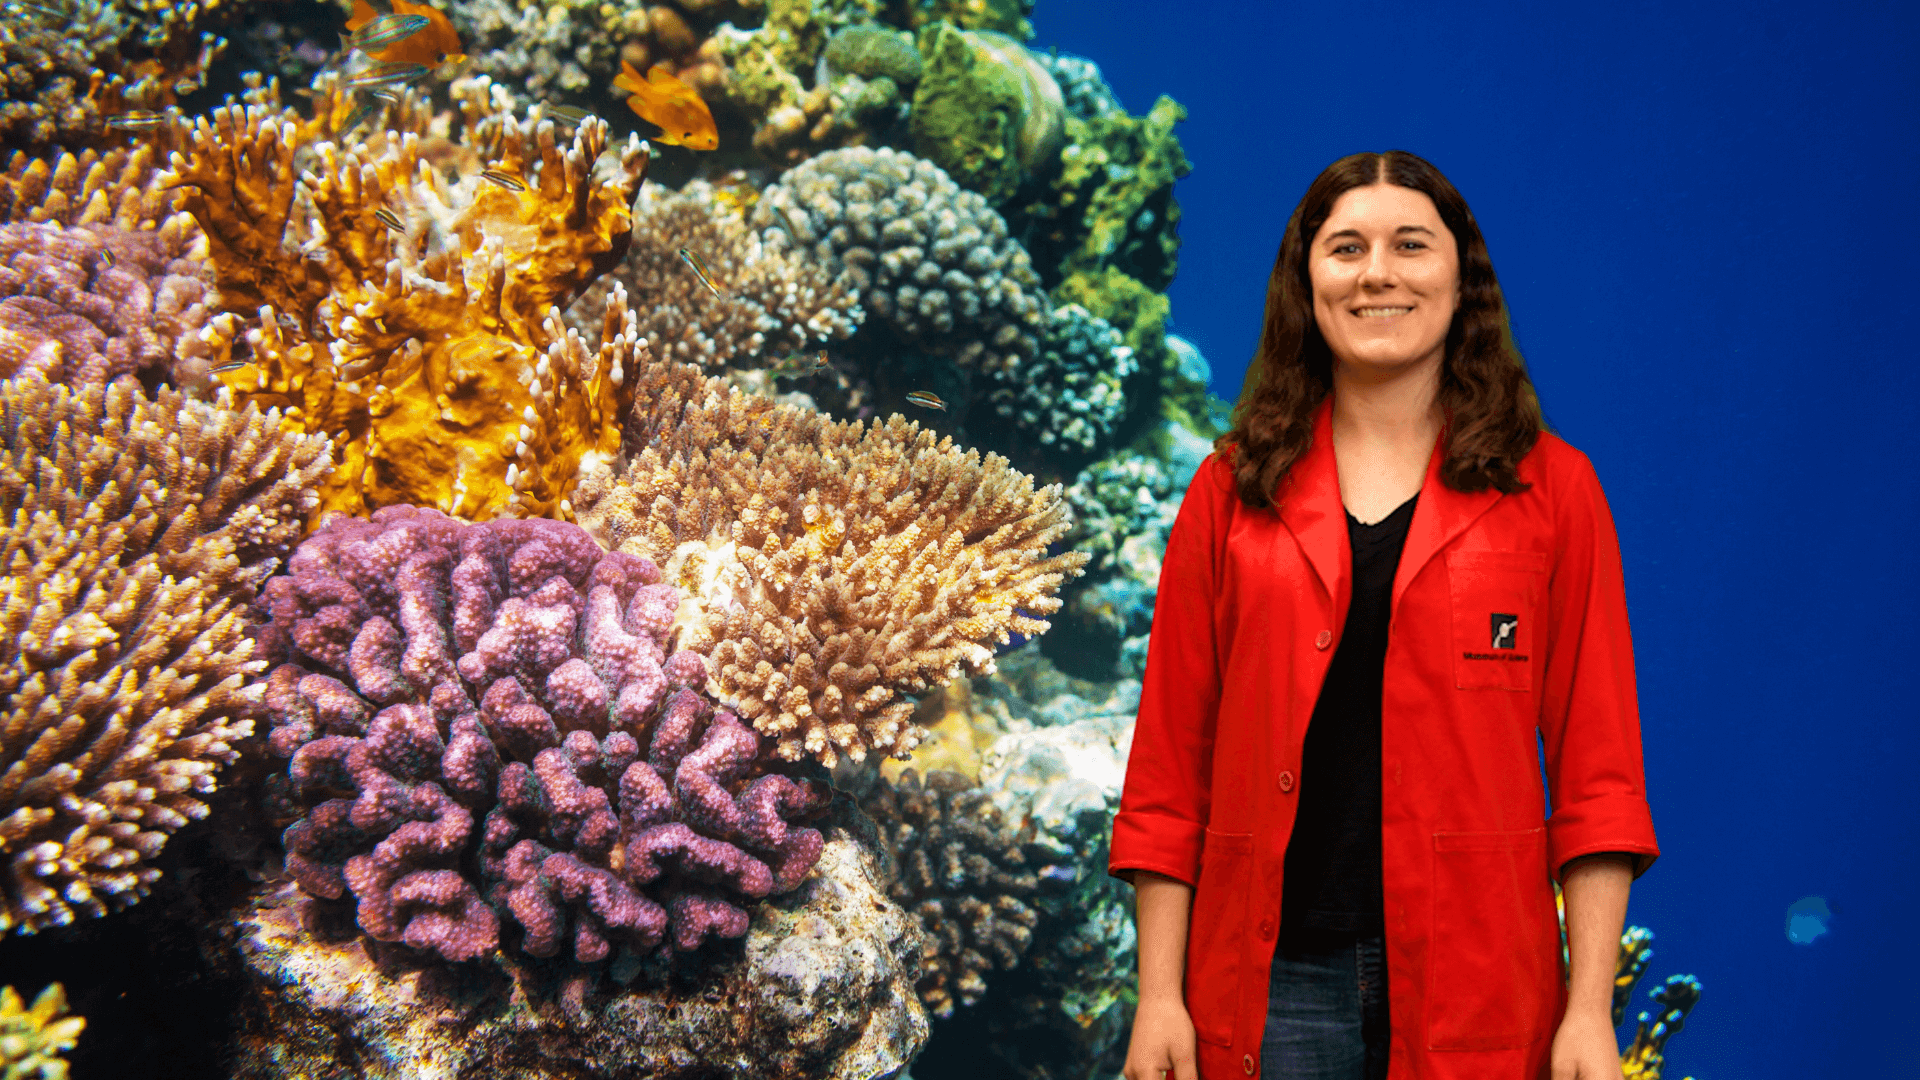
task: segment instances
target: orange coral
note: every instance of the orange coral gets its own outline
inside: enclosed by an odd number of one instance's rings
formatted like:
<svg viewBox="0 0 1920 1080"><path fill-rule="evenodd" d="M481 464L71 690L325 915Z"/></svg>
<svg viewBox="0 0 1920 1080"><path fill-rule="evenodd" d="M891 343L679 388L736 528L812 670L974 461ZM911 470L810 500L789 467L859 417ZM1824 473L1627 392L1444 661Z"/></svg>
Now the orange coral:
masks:
<svg viewBox="0 0 1920 1080"><path fill-rule="evenodd" d="M170 182L182 184L181 206L200 220L228 307L260 314L261 326L248 337L253 363L225 377L242 398L283 407L298 424L333 436L340 467L323 491L315 519L331 510L357 514L398 503L434 506L463 517L571 515L567 497L581 455L617 449L619 421L631 399L617 364L577 364L558 311L624 253L631 229L630 203L645 173L645 146L631 138L609 176L595 177L594 164L606 146L607 124L596 118L580 124L570 145L557 145L552 123L516 120L509 95L483 77L453 85L465 119L464 145L494 174L525 180L509 187L473 174L451 179L436 166L435 140L416 101L396 110L401 128L360 139L345 131L324 139L348 105L337 81L322 77L314 121L258 104L227 107L190 130L180 129Z"/></svg>

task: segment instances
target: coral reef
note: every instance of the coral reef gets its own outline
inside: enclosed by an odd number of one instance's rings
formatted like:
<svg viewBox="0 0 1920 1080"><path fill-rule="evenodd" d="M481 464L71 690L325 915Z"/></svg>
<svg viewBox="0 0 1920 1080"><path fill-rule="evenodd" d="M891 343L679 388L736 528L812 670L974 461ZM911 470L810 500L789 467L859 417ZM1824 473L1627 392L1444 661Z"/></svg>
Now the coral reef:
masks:
<svg viewBox="0 0 1920 1080"><path fill-rule="evenodd" d="M1070 526L1059 487L1039 488L996 456L964 451L896 415L884 424L847 423L731 390L689 366L655 361L634 372L639 403L629 429L628 461L593 461L583 468L575 499L580 520L610 548L651 558L665 567L667 581L686 592L678 644L708 654L711 694L777 742L777 755L790 761L809 755L831 766L842 753L861 761L869 751L904 757L921 738L904 695L921 693L962 673L993 670L993 645L1045 632L1059 586L1085 563L1081 553L1046 554Z"/></svg>
<svg viewBox="0 0 1920 1080"><path fill-rule="evenodd" d="M997 414L1007 419L1028 438L1044 446L1084 456L1105 448L1127 409L1123 386L1135 369L1132 352L1114 328L1079 305L1067 304L1052 310L1040 336L1040 346L1033 360L1016 371L992 372L987 382L988 398Z"/></svg>
<svg viewBox="0 0 1920 1080"><path fill-rule="evenodd" d="M453 973L437 963L385 950L370 956L357 941L319 939L302 924L299 896L291 887L264 890L238 911L236 923L213 928L262 992L247 994L241 1004L232 1075L247 1080L275 1080L292 1074L333 1075L344 1069L373 1080L419 1078L427 1061L446 1075L528 1080L643 1076L687 1080L727 1076L798 1076L851 1080L900 1075L929 1039L928 1016L913 991L922 934L915 920L887 898L872 825L854 813L837 811L821 824L827 836L815 870L797 890L758 905L743 939L690 981L662 977L628 951L618 954L600 977L519 962L505 953Z"/></svg>
<svg viewBox="0 0 1920 1080"><path fill-rule="evenodd" d="M820 264L795 253L771 251L746 223L730 190L694 180L678 192L645 189L636 207L632 246L625 260L611 273L598 280L570 310L570 319L598 322L615 282L643 301L636 328L657 355L709 367L750 365L758 358L772 358L849 336L864 316L844 274L834 277ZM717 295L696 277L678 251L691 250L705 262L724 295Z"/></svg>
<svg viewBox="0 0 1920 1080"><path fill-rule="evenodd" d="M130 374L159 373L182 385L210 386L213 367L223 360L211 342L232 339L231 316L207 335L211 304L217 305L204 263L205 240L185 215L175 215L153 230L136 232L101 223L68 228L54 222L0 225L0 379L35 370L54 383L100 383Z"/></svg>
<svg viewBox="0 0 1920 1080"><path fill-rule="evenodd" d="M1039 62L1045 66L1061 90L1064 107L1069 115L1086 121L1125 111L1105 82L1096 63L1085 58L1053 52L1046 54L1035 54Z"/></svg>
<svg viewBox="0 0 1920 1080"><path fill-rule="evenodd" d="M988 792L958 773L931 772L923 784L914 769L905 769L892 781L881 779L861 801L862 809L874 819L898 871L890 889L892 898L918 917L926 933L916 991L936 1017L952 1017L956 1005L973 1006L986 991L986 973L1013 969L1029 949L1038 917L1028 902L1042 885L1072 872L1067 868L1030 863L1022 836L1002 825Z"/></svg>
<svg viewBox="0 0 1920 1080"><path fill-rule="evenodd" d="M73 1048L86 1023L85 1018L68 1015L64 988L59 982L44 987L30 1008L24 1008L22 1000L12 986L0 987L0 1075L10 1080L65 1080L68 1074L67 1063L59 1056Z"/></svg>
<svg viewBox="0 0 1920 1080"><path fill-rule="evenodd" d="M748 927L742 902L794 889L820 854L820 834L788 823L818 808L823 794L805 782L761 770L759 736L685 686L705 681L705 664L693 653L663 651L681 599L647 560L604 551L578 526L541 519L466 525L433 510L389 506L366 521L336 516L307 539L263 595L262 649L279 660L265 690L273 753L289 759L290 794L306 813L285 831L289 871L309 896L336 900L353 893L360 927L371 937L470 961L501 944L495 912L521 926L524 952L551 957L568 941L576 960L598 962L619 942L636 950L696 951L709 935L738 938Z"/></svg>
<svg viewBox="0 0 1920 1080"><path fill-rule="evenodd" d="M917 29L942 20L964 29L993 31L1008 35L1021 42L1033 36L1033 29L1027 18L1034 8L1033 0L906 0L904 5L907 26Z"/></svg>
<svg viewBox="0 0 1920 1080"><path fill-rule="evenodd" d="M1064 138L1065 111L1061 91L1046 66L1015 40L991 31L967 32L944 22L933 22L920 31L917 44L925 63L912 100L910 125L915 153L941 167L959 186L982 194L990 205L1000 205L1012 196L1024 178L1054 161Z"/></svg>
<svg viewBox="0 0 1920 1080"><path fill-rule="evenodd" d="M222 377L243 398L282 406L296 423L333 437L342 465L323 491L319 512L363 513L374 507L407 503L435 506L466 517L568 515L567 490L582 454L612 449L626 401L616 342L604 342L598 357L562 323L559 309L622 255L631 224L629 204L645 173L646 151L633 137L605 172L594 172L608 137L604 120L586 119L563 146L550 120L516 119L509 94L483 77L452 86L464 120L463 142L453 145L434 133L416 91L388 114L395 127L363 139L333 128L354 107L331 72L316 82L316 119L264 105L272 87L172 133L179 145L164 182L180 186L180 203L204 228L224 305L261 321L246 337L251 365ZM474 171L451 183L434 161L449 158L521 181L499 184Z"/></svg>
<svg viewBox="0 0 1920 1080"><path fill-rule="evenodd" d="M904 152L856 147L824 153L793 169L764 191L753 209L752 223L764 232L769 251L809 255L836 275L849 270L870 323L883 322L902 339L951 354L959 363L987 371L1010 371L1035 355L1047 308L1025 251L1008 234L1004 220L976 193L963 191L938 167Z"/></svg>
<svg viewBox="0 0 1920 1080"><path fill-rule="evenodd" d="M643 71L653 63L664 63L682 77L701 62L696 54L704 38L680 11L669 5L637 2L604 3L581 0L560 0L551 4L516 3L511 0L468 0L448 6L448 14L472 58L471 72L538 97L574 96L584 99L618 75L622 58Z"/></svg>
<svg viewBox="0 0 1920 1080"><path fill-rule="evenodd" d="M0 384L0 430L6 441L0 464L0 515L8 524L0 557L10 576L0 619L0 930L36 931L126 907L144 896L160 872L150 864L172 832L202 815L218 769L236 757L234 742L252 733L255 696L245 685L262 668L245 630L245 606L294 541L330 455L325 439L299 435L275 412L233 411L163 391L151 401L129 382L70 390L31 376Z"/></svg>

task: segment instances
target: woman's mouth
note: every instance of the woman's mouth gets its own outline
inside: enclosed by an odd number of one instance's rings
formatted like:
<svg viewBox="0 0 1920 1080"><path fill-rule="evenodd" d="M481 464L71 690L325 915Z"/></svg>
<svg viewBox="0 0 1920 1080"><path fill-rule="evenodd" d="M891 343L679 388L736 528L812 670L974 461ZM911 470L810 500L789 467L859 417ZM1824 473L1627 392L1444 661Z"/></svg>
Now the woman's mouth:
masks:
<svg viewBox="0 0 1920 1080"><path fill-rule="evenodd" d="M1357 310L1357 314L1364 318L1376 318L1393 317L1406 314L1411 312L1412 306L1381 306L1377 307L1364 307Z"/></svg>

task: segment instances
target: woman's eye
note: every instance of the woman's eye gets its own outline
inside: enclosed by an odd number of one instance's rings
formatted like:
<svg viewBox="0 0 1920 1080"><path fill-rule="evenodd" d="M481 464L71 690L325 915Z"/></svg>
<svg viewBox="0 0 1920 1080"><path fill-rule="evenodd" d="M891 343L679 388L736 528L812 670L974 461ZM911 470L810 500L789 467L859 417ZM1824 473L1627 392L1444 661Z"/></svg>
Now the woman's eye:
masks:
<svg viewBox="0 0 1920 1080"><path fill-rule="evenodd" d="M1403 243L1403 247L1410 249L1423 249L1427 246L1422 242L1415 240L1408 240Z"/></svg>
<svg viewBox="0 0 1920 1080"><path fill-rule="evenodd" d="M1334 254L1341 254L1351 252L1357 252L1359 249L1359 245L1354 243L1346 243L1335 247Z"/></svg>

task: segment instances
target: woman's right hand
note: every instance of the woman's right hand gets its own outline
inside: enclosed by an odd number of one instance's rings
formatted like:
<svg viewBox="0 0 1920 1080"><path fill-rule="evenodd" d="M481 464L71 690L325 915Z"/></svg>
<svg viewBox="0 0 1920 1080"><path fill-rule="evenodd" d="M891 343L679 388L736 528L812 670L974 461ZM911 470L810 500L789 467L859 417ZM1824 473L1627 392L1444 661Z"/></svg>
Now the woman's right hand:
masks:
<svg viewBox="0 0 1920 1080"><path fill-rule="evenodd" d="M1136 1011L1123 1075L1126 1080L1164 1080L1170 1073L1170 1080L1197 1080L1196 1047L1194 1027L1183 1002L1177 998L1141 1002Z"/></svg>

